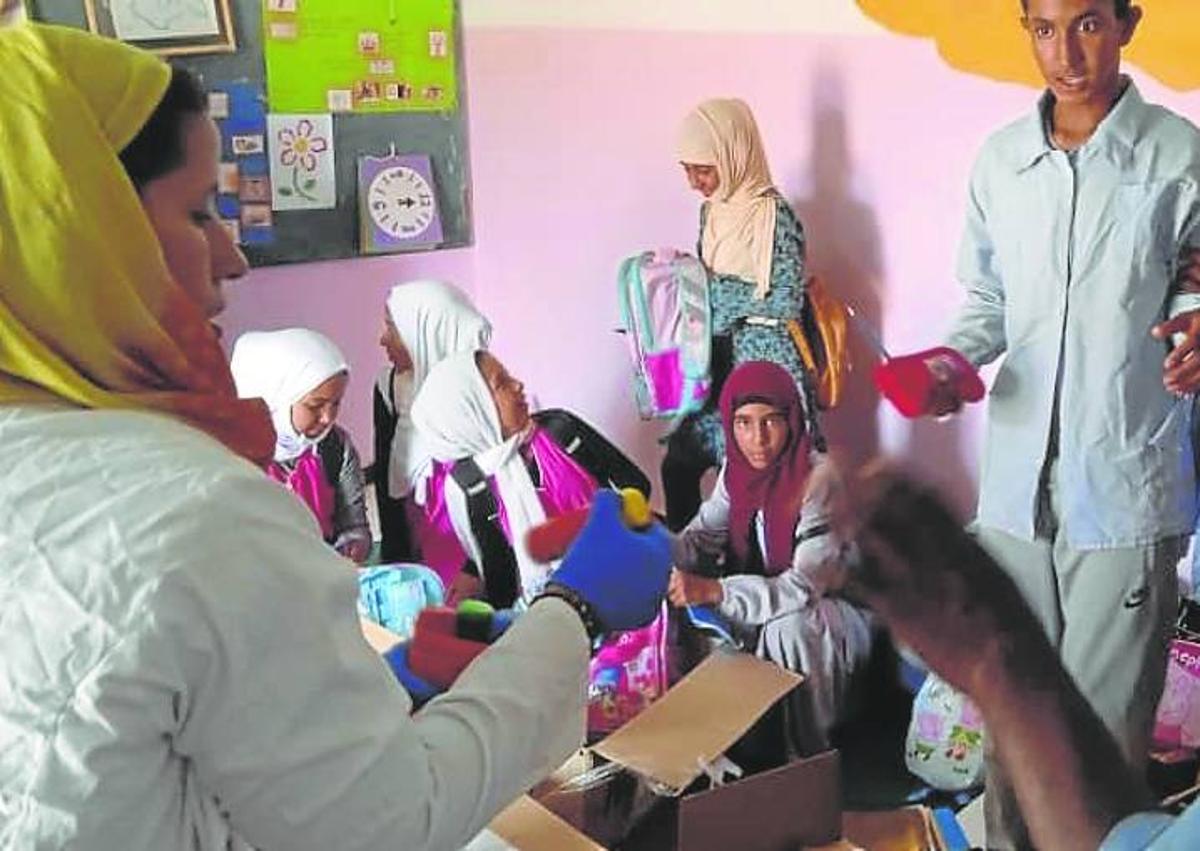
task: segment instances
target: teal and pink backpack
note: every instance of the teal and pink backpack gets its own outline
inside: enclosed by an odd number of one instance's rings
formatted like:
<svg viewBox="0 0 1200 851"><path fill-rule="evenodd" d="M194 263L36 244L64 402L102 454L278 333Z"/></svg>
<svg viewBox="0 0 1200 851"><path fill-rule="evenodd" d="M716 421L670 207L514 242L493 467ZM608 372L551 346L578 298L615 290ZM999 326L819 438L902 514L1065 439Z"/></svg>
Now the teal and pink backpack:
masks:
<svg viewBox="0 0 1200 851"><path fill-rule="evenodd" d="M707 271L701 262L691 255L671 249L658 249L627 258L620 266L618 288L622 328L629 346L633 365L635 394L640 415L645 419L672 418L676 424L684 417L702 408L710 392L711 324Z"/></svg>

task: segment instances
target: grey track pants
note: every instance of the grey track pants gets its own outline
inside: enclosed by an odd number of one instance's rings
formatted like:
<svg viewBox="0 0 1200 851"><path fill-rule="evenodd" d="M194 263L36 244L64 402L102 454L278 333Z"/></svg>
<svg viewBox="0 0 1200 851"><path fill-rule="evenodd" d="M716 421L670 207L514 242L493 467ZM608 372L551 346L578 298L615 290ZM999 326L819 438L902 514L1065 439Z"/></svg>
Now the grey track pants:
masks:
<svg viewBox="0 0 1200 851"><path fill-rule="evenodd" d="M1179 600L1175 572L1187 540L1176 536L1142 546L1097 550L1073 550L1051 519L1046 536L1029 542L989 528L977 530L981 542L1010 574L1037 615L1077 686L1115 737L1130 765L1142 772L1147 757L1155 710L1164 685L1167 648ZM989 759L986 802L987 848L1022 849L1033 847L1004 773L994 759ZM1048 517L1057 516L1051 504Z"/></svg>

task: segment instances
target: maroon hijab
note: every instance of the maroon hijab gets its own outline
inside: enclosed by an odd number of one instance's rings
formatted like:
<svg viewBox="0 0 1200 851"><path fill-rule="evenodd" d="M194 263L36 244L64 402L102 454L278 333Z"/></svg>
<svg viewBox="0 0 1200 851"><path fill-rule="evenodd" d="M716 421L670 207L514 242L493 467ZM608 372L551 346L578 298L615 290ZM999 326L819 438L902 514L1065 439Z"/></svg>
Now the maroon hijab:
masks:
<svg viewBox="0 0 1200 851"><path fill-rule="evenodd" d="M759 509L764 513L766 552L762 554L765 572L772 576L786 570L791 565L795 528L799 519L811 466L809 458L811 443L806 427L804 408L795 380L784 368L772 362L752 361L738 366L726 380L720 398L720 407L726 442L725 484L730 498L730 542L735 556L741 564L747 563L753 534L752 522ZM764 470L756 470L738 448L733 428L734 415L739 407L752 403L768 404L783 412L789 427L789 438L781 454Z"/></svg>

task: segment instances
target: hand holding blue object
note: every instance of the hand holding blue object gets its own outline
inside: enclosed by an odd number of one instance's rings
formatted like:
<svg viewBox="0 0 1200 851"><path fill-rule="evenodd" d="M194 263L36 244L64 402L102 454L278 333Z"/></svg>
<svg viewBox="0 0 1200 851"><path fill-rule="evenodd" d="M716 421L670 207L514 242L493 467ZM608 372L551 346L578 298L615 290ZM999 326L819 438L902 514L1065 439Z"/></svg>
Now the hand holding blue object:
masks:
<svg viewBox="0 0 1200 851"><path fill-rule="evenodd" d="M689 619L693 626L712 635L733 647L737 647L738 643L727 620L710 606L704 605L688 605L685 610Z"/></svg>
<svg viewBox="0 0 1200 851"><path fill-rule="evenodd" d="M646 625L658 614L665 594L672 560L669 535L658 522L640 531L631 530L622 519L622 500L615 491L603 490L597 493L587 522L566 553L559 567L551 577L551 581L572 591L592 609L600 627L604 632L629 630Z"/></svg>
<svg viewBox="0 0 1200 851"><path fill-rule="evenodd" d="M408 656L409 644L402 642L386 652L383 657L400 683L409 694L412 700L414 711L442 692L439 688L412 673L409 667Z"/></svg>

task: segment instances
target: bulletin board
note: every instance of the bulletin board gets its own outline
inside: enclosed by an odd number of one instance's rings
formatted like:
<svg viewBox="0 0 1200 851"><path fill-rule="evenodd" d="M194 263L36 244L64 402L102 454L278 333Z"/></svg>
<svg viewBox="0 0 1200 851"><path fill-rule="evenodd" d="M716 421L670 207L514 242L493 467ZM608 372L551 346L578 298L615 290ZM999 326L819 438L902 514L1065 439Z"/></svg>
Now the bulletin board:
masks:
<svg viewBox="0 0 1200 851"><path fill-rule="evenodd" d="M236 47L222 53L167 55L168 60L197 74L210 92L217 92L224 150L218 210L234 226L251 265L260 266L361 256L368 253L414 251L467 246L472 242L471 205L460 0L227 0ZM436 221L422 232L431 240L407 242L398 229L408 225L385 217L373 236L359 191L361 170L369 176L392 164L397 165L369 186L376 204L397 202L389 186L418 186L421 202L436 208ZM105 10L109 0L25 0L32 19L88 29L89 4ZM329 149L334 155L318 169L306 171ZM421 26L407 28L405 15L420 15ZM324 209L294 208L317 200L329 205ZM289 168L267 162L282 153ZM429 215L412 218L424 225ZM140 0L111 0L135 5ZM303 39L308 50L295 47ZM263 139L268 150L257 149Z"/></svg>

